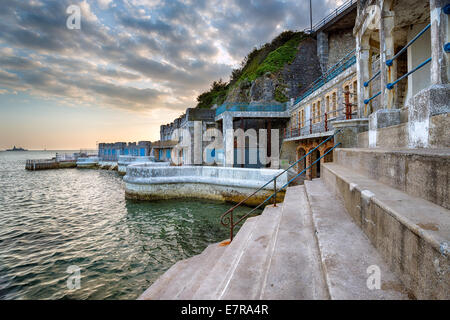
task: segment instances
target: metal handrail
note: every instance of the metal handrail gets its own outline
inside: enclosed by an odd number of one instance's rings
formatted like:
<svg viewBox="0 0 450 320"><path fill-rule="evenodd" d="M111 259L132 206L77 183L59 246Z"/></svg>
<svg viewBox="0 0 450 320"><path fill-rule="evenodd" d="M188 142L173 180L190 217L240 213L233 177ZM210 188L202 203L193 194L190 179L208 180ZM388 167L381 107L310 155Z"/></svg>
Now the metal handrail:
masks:
<svg viewBox="0 0 450 320"><path fill-rule="evenodd" d="M291 180L281 188L277 191L276 184L276 179L287 172L290 169L304 159L309 155L320 147L324 143L329 140L337 134L341 132L341 130L337 130L334 134L330 136L313 149L292 164L286 169L271 179L266 183L246 198L228 210L221 216L220 221L222 225L226 227L230 227L230 242L233 238L234 227L244 220L246 218L274 196L275 194L274 202L274 206L276 206L276 194L294 180ZM265 187L273 181L274 183L274 193L256 207L251 210L246 214L240 218L237 222L233 222L233 214L234 210L243 204L260 191ZM319 160L341 143L339 143L318 159ZM297 175L296 178L306 170L310 168L317 160L316 161L307 168Z"/></svg>
<svg viewBox="0 0 450 320"><path fill-rule="evenodd" d="M317 31L318 29L324 25L325 25L334 18L336 17L344 11L349 8L355 3L358 1L356 0L349 0L346 2L338 7L325 17L313 26L312 29L308 28L305 28L304 31L305 33L308 32L312 33Z"/></svg>
<svg viewBox="0 0 450 320"><path fill-rule="evenodd" d="M392 83L389 83L386 85L387 89L392 90L396 84L416 71L423 67L430 62L431 62L432 58L430 57L425 61L415 68L402 76Z"/></svg>
<svg viewBox="0 0 450 320"><path fill-rule="evenodd" d="M298 104L304 99L310 95L324 85L336 77L337 75L346 70L353 65L356 61L356 55L350 56L355 52L355 48L348 53L338 62L329 69L322 75L315 80L304 89L301 93L295 100L294 105ZM333 76L333 72L339 71L339 68L345 68L337 74ZM317 89L316 86L320 86Z"/></svg>
<svg viewBox="0 0 450 320"><path fill-rule="evenodd" d="M370 82L374 80L375 78L381 74L381 71L378 71L373 77L366 82L364 83L364 87L368 87Z"/></svg>
<svg viewBox="0 0 450 320"><path fill-rule="evenodd" d="M366 105L370 103L370 101L371 101L377 97L381 94L381 91L380 91L368 99L364 100L364 104L366 104Z"/></svg>
<svg viewBox="0 0 450 320"><path fill-rule="evenodd" d="M429 24L421 31L404 47L391 59L387 60L386 63L387 66L391 66L393 65L393 61L396 59L410 46L421 36L431 27L431 24Z"/></svg>

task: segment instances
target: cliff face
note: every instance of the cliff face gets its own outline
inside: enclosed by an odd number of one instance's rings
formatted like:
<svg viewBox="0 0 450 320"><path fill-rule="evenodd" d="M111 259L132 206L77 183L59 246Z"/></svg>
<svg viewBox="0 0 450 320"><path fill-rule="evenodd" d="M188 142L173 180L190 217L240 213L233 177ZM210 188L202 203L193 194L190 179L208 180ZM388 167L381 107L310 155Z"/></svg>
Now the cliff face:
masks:
<svg viewBox="0 0 450 320"><path fill-rule="evenodd" d="M253 80L244 79L237 84L230 87L225 102L243 102L247 103L258 102L262 103L275 102L283 102L287 101L291 98L296 98L304 88L321 75L320 63L317 54L316 40L308 38L303 40L299 43L295 57L292 62L284 64L282 68L275 72L267 72Z"/></svg>

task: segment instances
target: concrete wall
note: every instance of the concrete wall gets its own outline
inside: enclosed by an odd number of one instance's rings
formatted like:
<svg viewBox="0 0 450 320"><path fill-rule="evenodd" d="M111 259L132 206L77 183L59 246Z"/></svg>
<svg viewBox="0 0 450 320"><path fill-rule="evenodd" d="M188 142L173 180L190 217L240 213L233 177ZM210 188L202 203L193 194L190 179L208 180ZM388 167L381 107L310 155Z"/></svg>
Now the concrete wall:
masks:
<svg viewBox="0 0 450 320"><path fill-rule="evenodd" d="M348 53L350 51L356 47L356 43L355 39L353 35L353 29L346 29L348 30L335 31L329 34L328 39L328 59L327 70L334 65L340 60L345 57Z"/></svg>
<svg viewBox="0 0 450 320"><path fill-rule="evenodd" d="M283 170L232 168L199 166L190 166L157 168L144 165L133 165L127 167L127 173L124 178L127 198L146 200L166 199L188 197L213 199L236 202L240 201L252 193L282 171ZM246 204L253 205L258 204L273 192L273 183L269 183L264 190ZM287 182L287 175L283 174L277 180L277 186L280 187ZM281 192L280 197L284 196Z"/></svg>
<svg viewBox="0 0 450 320"><path fill-rule="evenodd" d="M430 30L427 30L414 44L407 49L408 71L410 71L426 60L431 57L431 37ZM406 101L423 89L430 87L431 68L431 64L428 64L408 77L408 88ZM408 41L412 40L426 25L424 23L419 25L414 25L409 28L407 36Z"/></svg>
<svg viewBox="0 0 450 320"><path fill-rule="evenodd" d="M165 165L170 165L170 163L168 162L160 162L156 163L154 157L148 156L142 156L144 157L136 156L119 156L118 165L118 169L119 173L124 174L126 173L126 167L129 165L136 163L155 163L155 164L164 166Z"/></svg>

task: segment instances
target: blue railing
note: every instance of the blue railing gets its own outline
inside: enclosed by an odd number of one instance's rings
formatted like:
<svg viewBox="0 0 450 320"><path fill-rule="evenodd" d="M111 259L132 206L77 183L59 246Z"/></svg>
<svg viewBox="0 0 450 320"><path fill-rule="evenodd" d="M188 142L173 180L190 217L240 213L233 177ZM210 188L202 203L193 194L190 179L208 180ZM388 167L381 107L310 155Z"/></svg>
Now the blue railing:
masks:
<svg viewBox="0 0 450 320"><path fill-rule="evenodd" d="M418 33L412 40L408 42L406 46L401 49L397 54L395 54L393 58L386 61L386 66L391 67L396 59L407 50L407 48L411 46L418 39L432 26L429 23L425 28ZM410 75L423 67L430 62L431 62L431 58L429 58L423 62L413 69L397 79L393 82L386 85L387 90L392 90L400 81L406 78ZM369 104L372 100L381 95L382 91L380 91L369 98L364 100L364 104ZM379 71L370 79L366 82L364 84L365 87L368 87L370 82L374 80L378 76L380 75L381 71Z"/></svg>
<svg viewBox="0 0 450 320"><path fill-rule="evenodd" d="M285 103L281 104L256 104L234 103L228 103L220 106L216 109L216 117L226 111L237 112L241 111L242 112L284 112L288 109Z"/></svg>
<svg viewBox="0 0 450 320"><path fill-rule="evenodd" d="M335 78L344 71L346 70L356 63L356 55L351 55L355 52L355 48L354 50L350 51L347 55L334 65L323 75L310 84L307 89L296 99L294 104L297 104L306 98L319 89L327 83Z"/></svg>
<svg viewBox="0 0 450 320"><path fill-rule="evenodd" d="M421 31L404 47L391 59L387 60L386 63L387 66L392 66L395 59L396 59L409 47L419 38L431 27L431 24L429 24Z"/></svg>
<svg viewBox="0 0 450 320"><path fill-rule="evenodd" d="M377 77L381 74L381 71L378 71L373 77L364 83L364 87L368 87L370 83L371 82Z"/></svg>
<svg viewBox="0 0 450 320"><path fill-rule="evenodd" d="M403 54L408 47L409 47L427 31L431 26L431 24L429 24L421 31L410 41L409 41L407 45L400 50L393 58L386 61L386 65L390 68L393 64L394 60L398 58L401 54ZM423 67L427 64L432 61L431 57L426 60L413 69L402 76L395 81L386 85L387 90L391 90L402 80Z"/></svg>

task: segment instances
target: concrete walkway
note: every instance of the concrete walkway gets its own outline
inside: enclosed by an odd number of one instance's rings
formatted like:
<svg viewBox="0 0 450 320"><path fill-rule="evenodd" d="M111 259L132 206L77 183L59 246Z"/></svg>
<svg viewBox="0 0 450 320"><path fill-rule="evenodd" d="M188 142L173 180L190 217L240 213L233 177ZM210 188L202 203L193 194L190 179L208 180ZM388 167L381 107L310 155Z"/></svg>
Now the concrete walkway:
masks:
<svg viewBox="0 0 450 320"><path fill-rule="evenodd" d="M340 202L319 178L302 186L289 187L284 202L276 207L266 207L262 215L248 219L229 246L221 247L217 244L210 245L202 254L176 263L147 290L141 295L139 299L263 299L408 299L405 288L389 269L363 232L351 219ZM370 289L366 286L374 266L381 271L380 289Z"/></svg>

